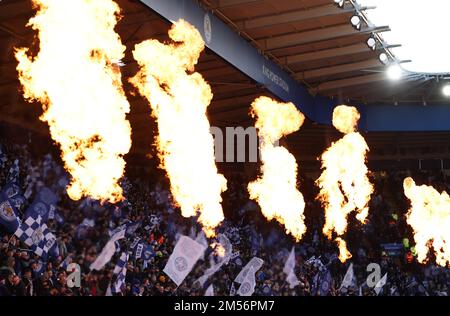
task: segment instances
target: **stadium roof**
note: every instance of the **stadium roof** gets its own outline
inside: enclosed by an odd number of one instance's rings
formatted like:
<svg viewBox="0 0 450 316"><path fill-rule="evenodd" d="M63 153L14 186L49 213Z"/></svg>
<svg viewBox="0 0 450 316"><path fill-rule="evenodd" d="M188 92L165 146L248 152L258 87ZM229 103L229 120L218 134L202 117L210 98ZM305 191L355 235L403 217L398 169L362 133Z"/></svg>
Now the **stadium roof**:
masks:
<svg viewBox="0 0 450 316"><path fill-rule="evenodd" d="M379 51L370 49L365 43L371 34L363 28L359 31L352 27L350 19L355 11L349 7L339 8L330 0L306 0L290 1L268 0L201 0L201 4L207 8L212 9L213 13L307 87L309 91L340 100L385 101L391 103L396 98L400 101L442 100L441 94L435 81L427 79L404 81L394 84L386 79L384 71L385 67L379 60ZM0 121L32 131L48 135L48 127L37 119L42 111L40 105L30 105L22 98L15 68L17 64L13 55L14 47L36 45L33 31L25 26L29 18L34 15L30 0L3 0L0 5ZM137 66L130 54L135 44L150 38L165 40L171 23L137 0L118 0L123 16L116 29L127 47L123 70L125 89L131 104L130 120L133 128L133 153L146 153L152 142L151 136L155 121L149 119L150 110L145 100L132 94L133 89L126 79L136 74ZM212 86L214 99L207 113L213 126L249 126L254 123L248 114L249 106L256 97L262 95L274 96L263 86L258 84L212 51L207 48L196 68ZM415 150L430 157L449 153L449 134L444 132L420 133L400 133L378 132L366 135L373 156L400 158L402 149ZM314 160L329 143L340 136L333 127L320 125L307 121L300 131L288 138L288 146L294 154Z"/></svg>

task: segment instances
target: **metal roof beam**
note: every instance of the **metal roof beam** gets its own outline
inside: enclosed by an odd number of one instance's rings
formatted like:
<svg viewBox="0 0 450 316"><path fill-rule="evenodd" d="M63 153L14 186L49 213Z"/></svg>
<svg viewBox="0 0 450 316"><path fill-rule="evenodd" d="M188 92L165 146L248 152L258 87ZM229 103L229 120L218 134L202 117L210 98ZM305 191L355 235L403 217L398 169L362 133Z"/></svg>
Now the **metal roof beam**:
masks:
<svg viewBox="0 0 450 316"><path fill-rule="evenodd" d="M338 89L353 86L383 81L387 81L385 73L376 73L378 74L364 75L366 76L353 77L348 79L344 79L326 82L321 84L312 90L316 93Z"/></svg>
<svg viewBox="0 0 450 316"><path fill-rule="evenodd" d="M344 24L342 25L334 26L321 29L302 32L272 37L272 38L263 39L258 41L262 48L267 51L299 45L316 42L349 36L360 34L365 34L389 31L391 30L388 26L372 27L367 28L357 31L349 24Z"/></svg>
<svg viewBox="0 0 450 316"><path fill-rule="evenodd" d="M370 59L359 62L351 63L329 67L326 67L317 69L309 70L295 74L299 79L310 80L310 79L322 77L332 75L340 74L348 72L362 70L384 66L378 59Z"/></svg>
<svg viewBox="0 0 450 316"><path fill-rule="evenodd" d="M356 10L353 6L343 9L336 8L336 6L332 4L328 5L324 5L305 10L299 10L273 15L254 18L242 21L236 22L236 24L240 29L247 30L265 27L268 27L280 24L295 23L303 21L329 16L333 16L345 14L353 12Z"/></svg>
<svg viewBox="0 0 450 316"><path fill-rule="evenodd" d="M367 52L371 50L366 44L362 43L357 43L359 44L350 45L342 47L322 50L299 54L287 56L279 59L284 63L288 65L298 63L308 62L317 60L333 58L350 55Z"/></svg>

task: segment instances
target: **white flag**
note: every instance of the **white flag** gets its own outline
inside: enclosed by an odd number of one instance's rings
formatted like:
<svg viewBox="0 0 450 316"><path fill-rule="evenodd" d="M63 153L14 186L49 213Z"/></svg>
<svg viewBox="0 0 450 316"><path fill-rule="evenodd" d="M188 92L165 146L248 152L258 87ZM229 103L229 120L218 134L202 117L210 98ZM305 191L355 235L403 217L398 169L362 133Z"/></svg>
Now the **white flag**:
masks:
<svg viewBox="0 0 450 316"><path fill-rule="evenodd" d="M95 270L99 271L100 270L109 262L116 251L116 249L115 242L125 237L125 228L115 233L107 243L102 250L100 254L96 259L90 266L90 270Z"/></svg>
<svg viewBox="0 0 450 316"><path fill-rule="evenodd" d="M190 272L195 264L203 254L206 248L205 246L190 238L186 236L181 236L176 245L163 271L179 286Z"/></svg>
<svg viewBox="0 0 450 316"><path fill-rule="evenodd" d="M356 285L355 275L354 274L353 263L351 263L346 273L339 289L340 291L342 288L346 288L351 287Z"/></svg>
<svg viewBox="0 0 450 316"><path fill-rule="evenodd" d="M205 296L214 296L214 288L212 284L207 288L207 289L205 293Z"/></svg>
<svg viewBox="0 0 450 316"><path fill-rule="evenodd" d="M234 283L233 281L231 286L229 295L231 296L235 296L236 292L235 285L234 287Z"/></svg>
<svg viewBox="0 0 450 316"><path fill-rule="evenodd" d="M238 295L243 296L251 296L254 292L256 284L255 275L256 272L254 271L253 267L250 267L248 271L237 292Z"/></svg>
<svg viewBox="0 0 450 316"><path fill-rule="evenodd" d="M283 271L284 273L288 275L294 270L295 266L295 250L293 246L292 248L288 258L285 263L285 265Z"/></svg>
<svg viewBox="0 0 450 316"><path fill-rule="evenodd" d="M376 285L374 289L374 291L375 291L378 296L379 294L386 283L387 281L387 272L380 280Z"/></svg>
<svg viewBox="0 0 450 316"><path fill-rule="evenodd" d="M223 257L220 257L218 262L214 263L213 253L211 253L210 257L210 261L211 265L204 273L201 277L196 280L196 282L199 282L201 286L203 286L207 279L218 271L224 264L228 264L229 261L232 255L232 245L228 238L224 235L222 234L218 236L219 242L221 246L225 251L223 255Z"/></svg>
<svg viewBox="0 0 450 316"><path fill-rule="evenodd" d="M236 278L235 278L234 282L236 282L240 284L243 282L247 275L250 269L254 269L253 270L255 274L262 266L264 262L263 260L257 257L253 257L240 272Z"/></svg>
<svg viewBox="0 0 450 316"><path fill-rule="evenodd" d="M288 273L287 279L286 279L289 284L290 288L291 289L292 289L301 283L295 274L293 270L289 275Z"/></svg>
<svg viewBox="0 0 450 316"><path fill-rule="evenodd" d="M286 279L289 284L291 289L292 289L300 283L294 272L295 264L295 250L293 246L287 260L286 261L283 271L287 276L287 279Z"/></svg>
<svg viewBox="0 0 450 316"><path fill-rule="evenodd" d="M203 245L207 248L209 247L208 242L206 238L205 234L203 230L201 230L197 235L195 240L199 243ZM199 259L204 260L205 260L204 256L203 256Z"/></svg>

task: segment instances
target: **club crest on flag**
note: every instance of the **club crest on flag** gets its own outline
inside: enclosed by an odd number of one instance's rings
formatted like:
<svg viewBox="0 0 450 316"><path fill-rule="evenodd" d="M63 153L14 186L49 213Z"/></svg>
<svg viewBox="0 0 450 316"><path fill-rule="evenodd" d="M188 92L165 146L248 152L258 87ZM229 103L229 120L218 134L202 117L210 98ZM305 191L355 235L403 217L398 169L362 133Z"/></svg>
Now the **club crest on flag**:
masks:
<svg viewBox="0 0 450 316"><path fill-rule="evenodd" d="M251 289L252 286L251 286L249 282L245 282L241 285L240 290L240 292L243 294L247 294Z"/></svg>
<svg viewBox="0 0 450 316"><path fill-rule="evenodd" d="M15 220L16 218L14 211L9 201L6 201L0 204L0 215L3 220L10 222Z"/></svg>
<svg viewBox="0 0 450 316"><path fill-rule="evenodd" d="M41 226L40 228L39 226L32 234L30 238L31 238L33 244L35 245L39 245L39 244L43 239L44 237Z"/></svg>
<svg viewBox="0 0 450 316"><path fill-rule="evenodd" d="M174 264L176 269L181 272L187 269L188 264L185 258L183 257L178 257L174 260Z"/></svg>
<svg viewBox="0 0 450 316"><path fill-rule="evenodd" d="M34 212L42 217L47 213L47 208L45 204L41 202L37 202L34 206Z"/></svg>

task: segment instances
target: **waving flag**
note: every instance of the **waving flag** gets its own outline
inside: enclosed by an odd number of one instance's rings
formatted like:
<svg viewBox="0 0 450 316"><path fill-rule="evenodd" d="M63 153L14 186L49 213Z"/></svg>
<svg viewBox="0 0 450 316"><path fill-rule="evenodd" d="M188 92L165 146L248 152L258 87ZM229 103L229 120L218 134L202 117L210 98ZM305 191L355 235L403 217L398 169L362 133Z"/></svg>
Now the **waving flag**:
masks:
<svg viewBox="0 0 450 316"><path fill-rule="evenodd" d="M196 280L202 287L207 279L219 270L223 265L228 263L231 258L232 254L232 245L228 238L224 234L218 235L219 242L219 246L223 250L223 254L219 257L219 261L215 264L213 259L214 253L211 253L210 261L211 265L200 278ZM198 237L197 235L197 239L199 239ZM201 243L204 245L206 244ZM207 243L206 246L207 248Z"/></svg>
<svg viewBox="0 0 450 316"><path fill-rule="evenodd" d="M253 267L252 265L249 269L238 290L237 293L240 296L251 296L254 292L256 284L255 274L256 272Z"/></svg>
<svg viewBox="0 0 450 316"><path fill-rule="evenodd" d="M215 296L214 293L214 288L212 284L207 288L207 289L205 293L205 296Z"/></svg>
<svg viewBox="0 0 450 316"><path fill-rule="evenodd" d="M33 250L33 252L44 259L48 257L48 253L56 255L58 250L56 242L56 238L54 234L50 232L46 224L41 222L41 216L34 217L30 216L22 223L20 225L14 234L23 242Z"/></svg>
<svg viewBox="0 0 450 316"><path fill-rule="evenodd" d="M240 272L233 282L236 282L242 284L242 283L249 272L251 270L255 273L261 268L264 262L261 258L253 257Z"/></svg>
<svg viewBox="0 0 450 316"><path fill-rule="evenodd" d="M287 279L286 279L289 284L291 289L298 285L300 283L296 275L294 270L295 266L295 250L293 246L284 267L283 272L287 275Z"/></svg>
<svg viewBox="0 0 450 316"><path fill-rule="evenodd" d="M206 248L205 246L190 238L186 236L181 236L176 245L163 271L179 286L190 272L195 264L203 254Z"/></svg>
<svg viewBox="0 0 450 316"><path fill-rule="evenodd" d="M90 270L100 270L109 262L116 251L116 241L117 241L124 238L125 236L125 229L121 229L114 234L104 247L99 255L94 262L90 265Z"/></svg>
<svg viewBox="0 0 450 316"><path fill-rule="evenodd" d="M380 294L383 288L387 281L387 273L385 273L385 274L379 281L376 285L374 289L375 293L378 295Z"/></svg>
<svg viewBox="0 0 450 316"><path fill-rule="evenodd" d="M346 273L339 289L339 290L343 288L347 288L351 287L356 286L356 279L353 268L353 263L351 263Z"/></svg>
<svg viewBox="0 0 450 316"><path fill-rule="evenodd" d="M126 276L128 259L129 259L129 255L127 253L123 252L122 253L114 269L113 275L115 275L116 279L111 288L111 292L115 294L120 293L122 289L125 284L125 280Z"/></svg>
<svg viewBox="0 0 450 316"><path fill-rule="evenodd" d="M8 232L13 233L17 230L20 225L20 220L17 215L17 212L13 204L11 203L10 199L6 199L2 200L2 198L0 198L0 224L2 224Z"/></svg>

